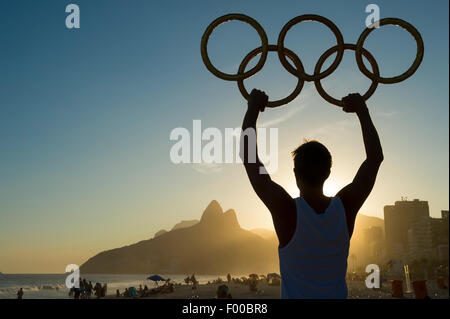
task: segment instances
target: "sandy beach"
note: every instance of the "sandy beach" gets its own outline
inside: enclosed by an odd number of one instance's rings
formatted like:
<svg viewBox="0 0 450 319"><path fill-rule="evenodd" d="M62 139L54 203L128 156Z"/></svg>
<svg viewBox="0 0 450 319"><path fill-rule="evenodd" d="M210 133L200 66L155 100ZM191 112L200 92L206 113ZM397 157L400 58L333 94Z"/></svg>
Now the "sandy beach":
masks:
<svg viewBox="0 0 450 319"><path fill-rule="evenodd" d="M175 285L173 293L164 293L146 298L151 299L210 299L215 298L217 289L220 284L200 284L197 289L192 289L192 285L182 285ZM255 292L250 290L246 285L232 283L229 287L233 299L276 299L280 298L280 286L273 286L269 285L265 282L259 282L257 288L259 289ZM386 284L379 289L368 289L363 281L353 281L348 283L349 293L348 299L393 299L390 285ZM449 299L449 289L438 289L436 283L432 282L427 282L428 295L433 299ZM410 299L414 299L414 293L404 293L404 298ZM109 296L109 298L117 298L114 296Z"/></svg>

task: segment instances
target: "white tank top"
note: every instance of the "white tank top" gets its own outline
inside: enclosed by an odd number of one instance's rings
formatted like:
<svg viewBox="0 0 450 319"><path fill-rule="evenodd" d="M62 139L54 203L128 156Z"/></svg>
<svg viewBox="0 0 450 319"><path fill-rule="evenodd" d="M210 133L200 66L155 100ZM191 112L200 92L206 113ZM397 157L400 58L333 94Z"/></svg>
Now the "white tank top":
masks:
<svg viewBox="0 0 450 319"><path fill-rule="evenodd" d="M296 229L292 238L287 245L279 249L280 270L282 279L281 298L290 298L323 299L327 298L340 299L346 299L348 294L346 281L347 263L349 248L349 238L345 210L339 197L333 197L325 213L317 214L302 197L296 198L297 218Z"/></svg>

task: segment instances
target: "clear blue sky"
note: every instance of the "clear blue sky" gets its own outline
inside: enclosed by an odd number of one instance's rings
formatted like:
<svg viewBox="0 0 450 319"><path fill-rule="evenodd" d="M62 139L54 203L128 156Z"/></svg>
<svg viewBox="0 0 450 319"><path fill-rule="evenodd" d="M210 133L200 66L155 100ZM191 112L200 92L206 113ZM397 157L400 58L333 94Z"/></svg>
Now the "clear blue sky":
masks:
<svg viewBox="0 0 450 319"><path fill-rule="evenodd" d="M0 4L0 272L62 272L68 263L81 263L95 253L148 238L161 228L168 229L179 220L198 218L211 199L217 199L225 209L234 207L243 228L272 227L270 215L252 191L241 166L230 164L213 168L171 164L169 133L176 127L192 128L192 119L201 119L204 127L239 127L245 110L245 104L235 84L218 79L206 70L200 57L200 40L206 26L216 17L233 12L244 13L258 20L265 29L271 43L275 44L281 27L296 15L311 13L323 15L335 22L347 43L355 43L364 26L366 1L115 1L57 0L39 1L7 0ZM399 84L380 85L368 104L381 137L386 158L373 193L362 209L361 213L382 217L383 207L404 196L429 200L432 216L438 216L441 209L448 209L449 119L449 84L448 1L377 1L383 17L398 17L410 22L421 32L425 45L425 58L414 76ZM351 180L362 160L364 152L357 119L324 102L312 85L306 84L300 96L287 106L265 112L260 120L279 129L279 171L272 177L294 194L295 188L289 152L304 138L316 138L328 146L334 157L334 167L330 181L330 189L339 189ZM370 34L365 46L377 59L382 75L393 76L406 70L415 56L415 41L404 31L395 27L385 27ZM256 32L244 23L232 22L218 28L209 42L211 60L223 71L234 72L245 54L261 44ZM311 72L320 54L335 44L334 36L324 27L314 22L295 26L286 38L286 46L298 54L307 71ZM245 82L248 88L259 87L276 99L288 94L297 81L281 67L275 54L270 54L264 70ZM342 65L322 84L333 96L340 97L354 91L365 91L370 83L357 69L353 52L346 51ZM81 29L69 31L65 26L65 5L77 3L81 10Z"/></svg>

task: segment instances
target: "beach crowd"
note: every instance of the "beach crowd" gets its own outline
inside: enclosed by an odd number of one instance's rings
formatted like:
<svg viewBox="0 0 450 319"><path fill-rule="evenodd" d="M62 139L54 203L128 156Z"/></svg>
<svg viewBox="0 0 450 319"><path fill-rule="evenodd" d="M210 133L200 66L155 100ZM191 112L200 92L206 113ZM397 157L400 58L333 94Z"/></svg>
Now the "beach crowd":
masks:
<svg viewBox="0 0 450 319"><path fill-rule="evenodd" d="M81 279L80 277L79 286L80 287L72 287L69 292L69 296L74 298L75 299L90 299L93 295L97 298L105 297L107 294L107 285L106 283L103 285L97 282L94 286L90 280L89 282L85 279Z"/></svg>

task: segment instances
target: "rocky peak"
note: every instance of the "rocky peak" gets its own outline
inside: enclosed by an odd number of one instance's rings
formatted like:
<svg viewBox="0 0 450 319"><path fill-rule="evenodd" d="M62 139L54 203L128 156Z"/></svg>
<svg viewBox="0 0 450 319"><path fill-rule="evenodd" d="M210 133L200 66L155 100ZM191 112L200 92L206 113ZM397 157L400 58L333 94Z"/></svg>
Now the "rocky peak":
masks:
<svg viewBox="0 0 450 319"><path fill-rule="evenodd" d="M240 228L235 211L232 208L224 212L219 203L214 199L208 206L205 210L202 216L200 221L200 225L212 227L221 227L225 229L236 228Z"/></svg>
<svg viewBox="0 0 450 319"><path fill-rule="evenodd" d="M230 209L223 213L222 220L223 224L227 227L240 228L240 227L235 211L232 209Z"/></svg>
<svg viewBox="0 0 450 319"><path fill-rule="evenodd" d="M210 203L204 211L201 218L200 222L203 223L207 223L215 221L219 219L223 213L222 207L220 205L216 200L214 200L210 202Z"/></svg>

